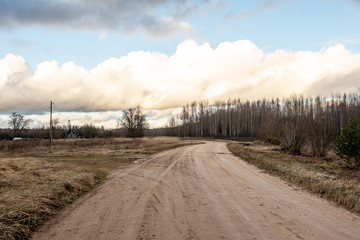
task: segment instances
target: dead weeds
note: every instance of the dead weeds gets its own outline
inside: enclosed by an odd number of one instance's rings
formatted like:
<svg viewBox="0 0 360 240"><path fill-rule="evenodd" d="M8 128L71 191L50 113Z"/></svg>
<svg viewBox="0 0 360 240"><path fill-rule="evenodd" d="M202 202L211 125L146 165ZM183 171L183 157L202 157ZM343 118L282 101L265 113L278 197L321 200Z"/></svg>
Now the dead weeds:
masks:
<svg viewBox="0 0 360 240"><path fill-rule="evenodd" d="M0 160L0 239L25 239L29 238L32 232L50 216L54 214L59 209L70 203L83 193L88 191L100 182L100 176L92 172L85 171L80 168L70 168L65 164L46 162L48 161L31 158L9 158Z"/></svg>

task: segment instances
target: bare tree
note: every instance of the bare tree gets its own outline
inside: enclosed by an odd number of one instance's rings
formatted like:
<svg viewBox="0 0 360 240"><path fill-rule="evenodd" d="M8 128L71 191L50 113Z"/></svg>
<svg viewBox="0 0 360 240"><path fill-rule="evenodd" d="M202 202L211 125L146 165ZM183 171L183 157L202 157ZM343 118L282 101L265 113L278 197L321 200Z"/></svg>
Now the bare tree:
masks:
<svg viewBox="0 0 360 240"><path fill-rule="evenodd" d="M135 108L131 108L127 110L123 110L122 115L122 117L119 121L120 125L126 129L127 131L127 137L131 137L133 138L138 137L142 137L144 136L144 132L148 125L146 118L146 115L142 113L140 107L138 106Z"/></svg>
<svg viewBox="0 0 360 240"><path fill-rule="evenodd" d="M8 122L9 127L12 128L13 132L13 137L15 137L24 129L28 127L31 122L31 120L30 119L26 119L25 116L22 115L16 112L14 112L8 117L10 118Z"/></svg>

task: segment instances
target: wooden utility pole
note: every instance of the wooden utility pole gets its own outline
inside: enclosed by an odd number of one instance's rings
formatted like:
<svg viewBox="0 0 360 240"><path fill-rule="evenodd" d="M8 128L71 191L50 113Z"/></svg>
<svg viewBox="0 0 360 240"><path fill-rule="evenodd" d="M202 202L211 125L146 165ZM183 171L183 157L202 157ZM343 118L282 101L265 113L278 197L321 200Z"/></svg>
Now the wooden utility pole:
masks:
<svg viewBox="0 0 360 240"><path fill-rule="evenodd" d="M50 145L51 147L52 139L52 109L53 103L54 102L50 101Z"/></svg>

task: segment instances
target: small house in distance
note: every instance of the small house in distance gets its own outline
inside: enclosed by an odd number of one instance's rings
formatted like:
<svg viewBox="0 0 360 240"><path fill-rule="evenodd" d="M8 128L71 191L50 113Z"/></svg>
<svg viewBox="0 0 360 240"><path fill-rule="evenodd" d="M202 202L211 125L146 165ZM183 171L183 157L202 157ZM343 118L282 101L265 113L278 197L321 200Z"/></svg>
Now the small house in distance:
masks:
<svg viewBox="0 0 360 240"><path fill-rule="evenodd" d="M71 139L80 138L82 137L82 133L78 130L71 127L71 123L69 119L68 121L68 129L65 133L64 131L62 138L65 139Z"/></svg>
<svg viewBox="0 0 360 240"><path fill-rule="evenodd" d="M66 133L65 131L63 138L66 139L72 139L79 138L83 135L80 132L74 129L69 129Z"/></svg>

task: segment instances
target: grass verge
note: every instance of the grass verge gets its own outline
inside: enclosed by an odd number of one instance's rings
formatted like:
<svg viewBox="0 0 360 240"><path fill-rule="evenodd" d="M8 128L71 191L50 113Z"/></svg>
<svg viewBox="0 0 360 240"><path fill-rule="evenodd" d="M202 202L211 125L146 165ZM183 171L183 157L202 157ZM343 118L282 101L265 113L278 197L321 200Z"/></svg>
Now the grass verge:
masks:
<svg viewBox="0 0 360 240"><path fill-rule="evenodd" d="M0 160L0 239L29 239L36 228L64 207L72 202L85 193L93 189L104 180L109 173L135 160L166 150L199 142L182 140L174 138L157 137L159 138L127 139L99 139L55 140L49 152L48 140L0 141L0 152L2 156Z"/></svg>
<svg viewBox="0 0 360 240"><path fill-rule="evenodd" d="M33 158L9 158L0 160L0 206L0 239L25 239L29 238L32 232L46 219L60 209L71 202L82 194L94 188L101 180L100 176L94 172L86 171L81 168L70 168L68 165L59 163L51 163L46 161Z"/></svg>
<svg viewBox="0 0 360 240"><path fill-rule="evenodd" d="M280 152L276 148L253 144L229 143L228 148L233 154L269 173L280 177L287 182L292 183L329 200L354 212L360 213L360 173L359 169L351 169L346 166L343 161L335 158L325 160L312 157L299 156L295 156Z"/></svg>

